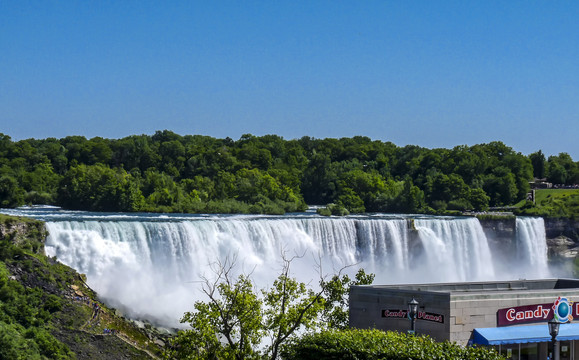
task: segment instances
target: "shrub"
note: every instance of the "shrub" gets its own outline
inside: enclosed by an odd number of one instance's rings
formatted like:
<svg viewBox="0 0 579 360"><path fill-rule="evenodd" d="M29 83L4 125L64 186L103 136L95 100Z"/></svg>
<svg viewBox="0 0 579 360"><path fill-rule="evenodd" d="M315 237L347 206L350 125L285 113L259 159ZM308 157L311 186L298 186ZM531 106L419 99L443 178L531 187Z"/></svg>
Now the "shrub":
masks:
<svg viewBox="0 0 579 360"><path fill-rule="evenodd" d="M374 329L369 330L361 329L333 330L305 335L289 342L282 350L282 359L288 360L292 359L311 360L364 360L368 359L397 360L428 360L433 359L446 360L457 359L480 360L503 359L494 349L478 347L470 347L464 348L455 343L445 342L437 342L426 336L416 336L394 332L385 332Z"/></svg>

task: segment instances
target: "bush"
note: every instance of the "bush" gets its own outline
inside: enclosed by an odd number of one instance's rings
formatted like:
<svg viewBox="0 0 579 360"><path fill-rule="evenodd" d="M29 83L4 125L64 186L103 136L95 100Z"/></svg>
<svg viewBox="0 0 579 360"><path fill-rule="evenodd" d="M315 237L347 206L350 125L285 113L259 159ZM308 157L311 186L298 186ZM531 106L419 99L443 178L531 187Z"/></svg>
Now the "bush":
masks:
<svg viewBox="0 0 579 360"><path fill-rule="evenodd" d="M459 359L480 360L503 359L494 349L478 347L472 347L464 348L455 343L445 342L437 342L426 336L416 336L394 332L385 332L374 329L370 330L360 329L334 330L305 335L289 342L281 351L282 359L319 360L364 360L368 359L399 360L424 360L437 359L444 360Z"/></svg>
<svg viewBox="0 0 579 360"><path fill-rule="evenodd" d="M326 216L332 216L330 215L339 216L346 216L350 214L350 212L343 205L339 204L335 204L331 203L326 206L326 208L321 208L316 210L319 215Z"/></svg>
<svg viewBox="0 0 579 360"><path fill-rule="evenodd" d="M473 206L472 205L468 200L464 199L460 199L456 200L453 200L448 203L447 209L450 210L459 210L457 211L473 210Z"/></svg>
<svg viewBox="0 0 579 360"><path fill-rule="evenodd" d="M437 211L442 211L446 210L447 206L447 204L445 201L441 200L436 200L432 202L432 207Z"/></svg>

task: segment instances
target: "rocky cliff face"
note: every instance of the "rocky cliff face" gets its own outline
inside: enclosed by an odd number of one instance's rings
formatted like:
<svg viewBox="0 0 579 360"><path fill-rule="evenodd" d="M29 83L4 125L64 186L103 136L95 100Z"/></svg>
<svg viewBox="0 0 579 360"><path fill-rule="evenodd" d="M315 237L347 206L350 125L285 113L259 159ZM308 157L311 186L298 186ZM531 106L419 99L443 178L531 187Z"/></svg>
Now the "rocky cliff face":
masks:
<svg viewBox="0 0 579 360"><path fill-rule="evenodd" d="M31 219L14 217L2 216L0 219L0 239L8 240L10 243L16 246L33 252L37 254L44 254L44 244L47 234L45 226L43 222Z"/></svg>
<svg viewBox="0 0 579 360"><path fill-rule="evenodd" d="M516 218L512 216L510 217L505 217L501 219L497 218L493 219L479 219L489 243L489 245L494 254L504 254L505 258L499 260L508 261L508 255L516 252L516 242L514 241L516 234Z"/></svg>
<svg viewBox="0 0 579 360"><path fill-rule="evenodd" d="M577 256L579 252L579 220L567 219L545 219L545 227L550 256L563 259L574 260Z"/></svg>
<svg viewBox="0 0 579 360"><path fill-rule="evenodd" d="M545 226L546 230L547 238L552 239L563 236L568 238L575 243L579 243L579 220L567 219L545 219Z"/></svg>

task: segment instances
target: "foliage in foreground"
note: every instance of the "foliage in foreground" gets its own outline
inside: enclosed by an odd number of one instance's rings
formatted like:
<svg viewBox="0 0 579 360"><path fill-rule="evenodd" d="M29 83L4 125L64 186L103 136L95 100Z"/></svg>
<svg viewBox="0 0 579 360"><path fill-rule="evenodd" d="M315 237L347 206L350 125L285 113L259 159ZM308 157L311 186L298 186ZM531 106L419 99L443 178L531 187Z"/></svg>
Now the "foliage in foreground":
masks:
<svg viewBox="0 0 579 360"><path fill-rule="evenodd" d="M321 277L319 290L314 290L290 276L290 267L292 260L284 257L282 270L270 289L256 290L250 276L242 275L235 278L233 274L234 262L217 263L214 268L215 278L205 279L203 290L209 300L196 302L194 312L186 312L181 322L188 323L192 329L179 332L164 356L173 359L278 359L281 347L299 333L318 330L329 327L344 328L347 323L348 290L350 285L372 283L374 276L359 270L354 279L340 273L327 280Z"/></svg>
<svg viewBox="0 0 579 360"><path fill-rule="evenodd" d="M351 285L371 284L375 276L360 269L353 279L339 272L328 280L321 278L319 290L315 291L291 277L289 271L292 260L284 258L282 271L270 289L256 291L250 275L233 276L234 261L216 264L214 271L216 276L211 279L205 278L203 290L208 297L207 301L196 301L194 312L187 312L181 321L190 324L191 329L179 332L165 352L165 359L270 359L302 360L349 359L355 360L374 359L411 360L432 359L464 359L497 360L502 358L489 348L464 348L451 342L436 342L428 336L412 336L400 333L370 330L348 329L348 321L349 289Z"/></svg>
<svg viewBox="0 0 579 360"><path fill-rule="evenodd" d="M368 359L395 360L429 360L433 359L446 360L456 359L475 360L498 360L503 358L492 349L479 347L462 347L454 343L446 342L437 342L426 336L416 336L394 332L385 332L377 330L348 329L350 330L331 330L310 334L291 340L282 348L281 357L286 360L364 360Z"/></svg>

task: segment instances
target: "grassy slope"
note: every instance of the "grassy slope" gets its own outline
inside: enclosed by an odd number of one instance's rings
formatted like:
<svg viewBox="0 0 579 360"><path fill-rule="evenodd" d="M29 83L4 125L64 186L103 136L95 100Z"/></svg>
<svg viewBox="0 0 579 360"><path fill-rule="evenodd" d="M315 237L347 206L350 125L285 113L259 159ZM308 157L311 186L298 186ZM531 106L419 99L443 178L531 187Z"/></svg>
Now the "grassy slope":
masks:
<svg viewBox="0 0 579 360"><path fill-rule="evenodd" d="M0 357L9 358L35 358L39 355L45 358L110 359L146 359L159 354L161 350L144 330L137 327L100 303L101 309L97 317L93 319L93 303L98 302L97 295L84 283L84 277L72 269L43 255L43 242L46 235L43 222L0 215L0 298L0 330L7 340L0 344ZM12 355L1 354L2 348L10 349L20 344L31 352L26 354L12 350ZM104 335L104 329L117 329L117 335ZM80 295L89 299L82 302L75 299Z"/></svg>
<svg viewBox="0 0 579 360"><path fill-rule="evenodd" d="M537 189L535 195L535 206L530 206L526 201L522 201L514 205L520 209L520 215L531 215L551 217L579 218L579 189Z"/></svg>
<svg viewBox="0 0 579 360"><path fill-rule="evenodd" d="M540 189L536 191L536 203L540 204L549 199L564 199L570 197L574 197L579 196L579 189Z"/></svg>

